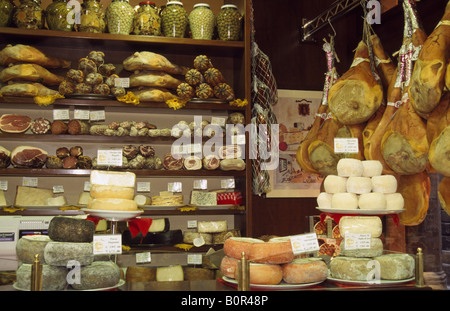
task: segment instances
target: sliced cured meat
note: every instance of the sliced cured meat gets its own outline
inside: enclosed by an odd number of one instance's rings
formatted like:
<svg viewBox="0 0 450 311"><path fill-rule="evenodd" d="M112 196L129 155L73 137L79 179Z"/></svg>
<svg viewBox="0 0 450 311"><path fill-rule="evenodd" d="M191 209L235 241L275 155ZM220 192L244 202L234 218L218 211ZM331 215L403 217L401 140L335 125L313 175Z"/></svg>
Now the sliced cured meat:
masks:
<svg viewBox="0 0 450 311"><path fill-rule="evenodd" d="M22 115L14 114L3 114L0 118L0 129L2 132L9 133L22 133L28 130L30 127L32 123L32 119L30 117Z"/></svg>
<svg viewBox="0 0 450 311"><path fill-rule="evenodd" d="M51 122L48 120L42 117L34 120L31 126L31 131L35 134L45 134L49 132L51 127Z"/></svg>
<svg viewBox="0 0 450 311"><path fill-rule="evenodd" d="M165 169L170 170L178 170L182 168L183 166L184 160L182 157L176 158L170 153L169 153L165 155L162 162Z"/></svg>
<svg viewBox="0 0 450 311"><path fill-rule="evenodd" d="M40 148L36 147L28 146L18 146L11 151L11 162L14 167L35 168L39 168L43 167L47 159L48 153L44 150Z"/></svg>
<svg viewBox="0 0 450 311"><path fill-rule="evenodd" d="M220 159L218 156L214 155L206 155L202 160L203 168L207 169L208 170L214 170L218 168L220 164Z"/></svg>
<svg viewBox="0 0 450 311"><path fill-rule="evenodd" d="M186 170L198 170L202 168L202 161L199 157L195 156L190 156L186 158L185 158L183 163Z"/></svg>
<svg viewBox="0 0 450 311"><path fill-rule="evenodd" d="M20 44L14 45L8 44L4 49L0 51L0 64L4 66L8 66L9 64L24 63L31 63L38 64L46 68L69 68L71 64L70 61L59 58L48 56L41 51L34 47L27 45Z"/></svg>
<svg viewBox="0 0 450 311"><path fill-rule="evenodd" d="M0 168L6 168L10 165L11 161L10 162L11 156L11 152L7 149L2 146L0 146Z"/></svg>

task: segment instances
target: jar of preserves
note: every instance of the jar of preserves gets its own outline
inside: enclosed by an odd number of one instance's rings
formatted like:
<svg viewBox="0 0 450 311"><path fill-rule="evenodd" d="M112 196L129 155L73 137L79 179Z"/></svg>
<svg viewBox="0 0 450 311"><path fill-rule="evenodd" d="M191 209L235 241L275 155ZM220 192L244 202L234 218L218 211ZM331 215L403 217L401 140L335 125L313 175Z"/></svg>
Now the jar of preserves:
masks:
<svg viewBox="0 0 450 311"><path fill-rule="evenodd" d="M19 5L16 10L13 16L14 23L18 28L33 29L42 29L45 21L43 11L41 8L41 0L21 0Z"/></svg>
<svg viewBox="0 0 450 311"><path fill-rule="evenodd" d="M213 35L215 24L215 18L214 14L210 8L209 4L203 3L198 3L193 6L193 9L189 15L189 22L191 33L193 39L204 39L211 40Z"/></svg>
<svg viewBox="0 0 450 311"><path fill-rule="evenodd" d="M160 13L159 9L154 2L148 1L139 2L139 6L137 12L134 18L133 26L133 30L134 34L139 35L146 35L161 36L161 20Z"/></svg>
<svg viewBox="0 0 450 311"><path fill-rule="evenodd" d="M80 18L80 24L77 29L81 32L98 33L102 33L106 31L106 27L105 14L104 16L102 5L99 0L84 0L82 6L82 10Z"/></svg>
<svg viewBox="0 0 450 311"><path fill-rule="evenodd" d="M134 14L135 12L133 8L129 3L128 0L113 0L106 10L106 15L107 25L109 33L114 34L122 34L127 35L131 33L133 25Z"/></svg>
<svg viewBox="0 0 450 311"><path fill-rule="evenodd" d="M5 27L9 26L12 20L14 10L15 6L12 0L0 0L0 27Z"/></svg>
<svg viewBox="0 0 450 311"><path fill-rule="evenodd" d="M161 15L162 31L164 36L169 37L174 37L183 38L185 34L188 23L188 15L186 11L183 6L182 2L178 1L168 1L166 7L162 12Z"/></svg>
<svg viewBox="0 0 450 311"><path fill-rule="evenodd" d="M53 0L53 2L47 6L46 11L46 18L47 24L50 30L71 31L73 30L74 24L69 22L67 16L72 10L72 8L67 6L68 0Z"/></svg>
<svg viewBox="0 0 450 311"><path fill-rule="evenodd" d="M242 17L238 10L236 5L227 4L222 6L221 5L221 9L217 17L217 28L220 41L221 40L232 41L240 40L241 24Z"/></svg>

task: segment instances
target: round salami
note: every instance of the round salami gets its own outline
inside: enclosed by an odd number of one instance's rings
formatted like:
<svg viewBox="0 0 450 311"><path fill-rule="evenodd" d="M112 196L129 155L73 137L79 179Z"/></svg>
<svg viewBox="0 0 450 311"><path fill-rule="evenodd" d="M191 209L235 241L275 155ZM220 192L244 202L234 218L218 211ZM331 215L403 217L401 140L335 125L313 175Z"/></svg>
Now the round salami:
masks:
<svg viewBox="0 0 450 311"><path fill-rule="evenodd" d="M45 134L49 132L50 131L51 123L50 121L42 117L41 117L34 120L31 126L31 131L35 134Z"/></svg>

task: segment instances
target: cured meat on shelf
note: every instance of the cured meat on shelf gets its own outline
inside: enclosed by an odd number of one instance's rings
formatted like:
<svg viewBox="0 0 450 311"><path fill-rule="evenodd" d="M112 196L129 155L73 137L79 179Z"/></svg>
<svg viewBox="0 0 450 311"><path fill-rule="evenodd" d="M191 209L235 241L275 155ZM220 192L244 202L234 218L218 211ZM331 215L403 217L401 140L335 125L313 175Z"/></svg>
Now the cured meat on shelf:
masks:
<svg viewBox="0 0 450 311"><path fill-rule="evenodd" d="M5 96L34 97L38 96L59 95L58 91L56 91L47 87L42 84L37 82L33 83L24 83L19 82L3 86L0 90L0 95Z"/></svg>
<svg viewBox="0 0 450 311"><path fill-rule="evenodd" d="M0 131L7 133L23 133L27 131L30 127L32 123L32 121L30 117L22 115L16 114L3 114L0 118Z"/></svg>
<svg viewBox="0 0 450 311"><path fill-rule="evenodd" d="M145 102L149 101L160 102L164 102L170 99L176 98L174 94L173 94L168 90L164 88L146 87L144 88L140 88L132 92L134 93L134 94L140 101Z"/></svg>
<svg viewBox="0 0 450 311"><path fill-rule="evenodd" d="M60 84L64 78L61 76L52 73L45 68L37 64L28 63L26 64L18 64L10 66L4 69L0 73L0 79L2 82L15 81L26 81L39 82L45 85L52 86Z"/></svg>
<svg viewBox="0 0 450 311"><path fill-rule="evenodd" d="M130 87L146 86L147 87L159 87L171 89L176 89L182 81L174 77L167 73L160 71L141 71L131 75L129 78L130 80Z"/></svg>
<svg viewBox="0 0 450 311"><path fill-rule="evenodd" d="M186 67L179 66L171 62L165 57L159 54L147 51L142 51L140 52L136 52L132 55L126 58L123 62L124 69L128 71L143 70L155 70L167 72L167 73L184 75L187 71Z"/></svg>
<svg viewBox="0 0 450 311"><path fill-rule="evenodd" d="M27 45L20 44L14 45L8 44L4 49L0 51L0 65L7 66L11 64L24 63L32 63L40 65L46 68L69 68L71 64L70 61L59 58L46 55L45 53L34 47Z"/></svg>
<svg viewBox="0 0 450 311"><path fill-rule="evenodd" d="M39 168L43 167L47 159L48 152L40 148L31 146L16 146L11 152L11 162L14 167L23 168Z"/></svg>

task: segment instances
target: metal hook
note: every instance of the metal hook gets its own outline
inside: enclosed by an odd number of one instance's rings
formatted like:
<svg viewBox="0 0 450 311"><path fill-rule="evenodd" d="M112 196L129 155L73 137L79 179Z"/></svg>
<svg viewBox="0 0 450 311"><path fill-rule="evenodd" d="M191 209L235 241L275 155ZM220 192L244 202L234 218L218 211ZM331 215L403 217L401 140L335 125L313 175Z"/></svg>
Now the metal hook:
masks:
<svg viewBox="0 0 450 311"><path fill-rule="evenodd" d="M334 35L333 36L335 37L337 33L336 32L331 22L331 20L329 17L328 22L330 26L333 31Z"/></svg>

